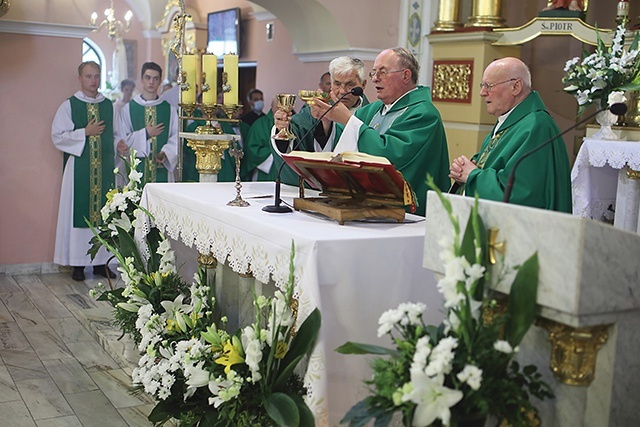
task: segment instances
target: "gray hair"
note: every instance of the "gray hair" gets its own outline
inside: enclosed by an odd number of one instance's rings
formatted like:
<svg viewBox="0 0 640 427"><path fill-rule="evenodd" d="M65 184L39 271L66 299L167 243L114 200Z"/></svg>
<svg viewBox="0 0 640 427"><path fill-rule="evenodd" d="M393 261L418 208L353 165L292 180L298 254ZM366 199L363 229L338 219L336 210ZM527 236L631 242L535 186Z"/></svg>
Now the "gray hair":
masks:
<svg viewBox="0 0 640 427"><path fill-rule="evenodd" d="M338 57L331 61L329 65L329 71L331 75L332 79L337 74L342 75L356 70L356 73L361 82L364 82L366 77L365 71L365 67L363 61L357 58L349 56L341 56L343 57Z"/></svg>
<svg viewBox="0 0 640 427"><path fill-rule="evenodd" d="M417 85L418 78L418 74L420 69L420 65L414 55L408 50L402 47L396 47L391 49L398 57L399 61L398 62L400 67L407 69L411 71L412 78L412 82Z"/></svg>

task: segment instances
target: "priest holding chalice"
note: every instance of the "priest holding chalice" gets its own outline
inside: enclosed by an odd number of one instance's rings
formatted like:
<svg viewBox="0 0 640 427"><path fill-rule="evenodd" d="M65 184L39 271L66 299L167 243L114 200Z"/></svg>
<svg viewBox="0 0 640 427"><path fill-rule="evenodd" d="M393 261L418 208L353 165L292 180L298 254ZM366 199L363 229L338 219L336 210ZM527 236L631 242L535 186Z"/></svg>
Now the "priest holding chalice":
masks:
<svg viewBox="0 0 640 427"><path fill-rule="evenodd" d="M271 133L273 138L281 128L289 128L296 138L283 145L281 141L277 142L272 138L272 148L276 160L275 167L279 168L282 161L279 154L295 150L311 151L320 152L325 151L329 152L333 150L336 140L336 127L342 128L341 124L335 124L327 118L323 118L320 123L311 115L310 108L306 105L299 113L294 115L290 112L286 112L280 109L274 114L274 128ZM316 97L331 102L331 98L338 100L353 112L369 102L362 92L367 83L364 63L359 59L348 56L342 56L330 61L329 70L331 78L331 95L320 91L301 90L299 96L306 102L311 105ZM298 185L298 176L292 170L282 170L282 182L292 185Z"/></svg>

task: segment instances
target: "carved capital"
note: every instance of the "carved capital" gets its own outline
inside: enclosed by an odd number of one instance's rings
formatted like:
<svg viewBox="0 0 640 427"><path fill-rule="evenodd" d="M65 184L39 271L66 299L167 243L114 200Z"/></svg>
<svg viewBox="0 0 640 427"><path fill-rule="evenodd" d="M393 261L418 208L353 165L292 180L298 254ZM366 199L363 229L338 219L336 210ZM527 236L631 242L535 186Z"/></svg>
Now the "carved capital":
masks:
<svg viewBox="0 0 640 427"><path fill-rule="evenodd" d="M608 338L608 329L610 325L601 325L589 327L575 328L546 319L539 318L536 323L549 332L549 340L552 344L550 367L556 379L568 385L589 386L594 379L597 355L598 350L605 344Z"/></svg>
<svg viewBox="0 0 640 427"><path fill-rule="evenodd" d="M215 269L217 266L218 262L212 254L207 254L207 255L199 253L198 258L198 264L204 268L211 269Z"/></svg>
<svg viewBox="0 0 640 427"><path fill-rule="evenodd" d="M222 154L229 146L229 141L223 140L205 140L187 139L187 145L195 151L196 155L196 168L200 173L217 174L222 168L221 160Z"/></svg>

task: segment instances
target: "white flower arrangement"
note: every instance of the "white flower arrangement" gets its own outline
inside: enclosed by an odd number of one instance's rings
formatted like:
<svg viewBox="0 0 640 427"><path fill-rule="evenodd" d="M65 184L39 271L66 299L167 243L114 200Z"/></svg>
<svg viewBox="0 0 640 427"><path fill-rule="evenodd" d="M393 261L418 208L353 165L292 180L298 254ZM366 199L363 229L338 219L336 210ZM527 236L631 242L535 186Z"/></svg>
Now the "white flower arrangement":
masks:
<svg viewBox="0 0 640 427"><path fill-rule="evenodd" d="M451 220L454 230L453 238L444 238L439 242L442 248L440 257L444 265L444 276L438 281L438 288L444 298L445 318L440 326L425 325L421 317L426 307L423 303L405 303L382 314L379 320L378 336L389 335L397 348L390 349L373 345L349 342L338 348L338 352L348 354L374 354L379 356L372 361L373 378L364 382L369 386L370 394L364 400L352 407L341 422L354 426L362 426L374 419L377 427L389 426L394 413L401 412L404 426L455 426L463 420L473 416L485 417L492 416L511 425L521 425L526 413L534 410L530 401L531 396L543 399L552 396L548 385L542 381L534 366L521 369L513 359L517 346L532 323L535 316L538 269L536 253L520 266L511 288L511 296L519 294L509 302L507 317L491 310L497 305L493 295L484 287L488 272L486 231L477 210L477 201L470 215L464 236L460 236L458 219L453 215L450 203L433 184Z"/></svg>
<svg viewBox="0 0 640 427"><path fill-rule="evenodd" d="M624 91L640 90L640 68L638 40L638 32L628 50L625 49L625 38L626 30L624 26L618 26L615 31L611 46L606 47L599 34L597 38L597 46L594 53L589 54L585 51L582 58L575 57L566 62L564 70L566 74L563 78L564 91L576 97L579 107L579 115L583 113L590 105L594 104L598 110L602 110L617 102L625 102Z"/></svg>

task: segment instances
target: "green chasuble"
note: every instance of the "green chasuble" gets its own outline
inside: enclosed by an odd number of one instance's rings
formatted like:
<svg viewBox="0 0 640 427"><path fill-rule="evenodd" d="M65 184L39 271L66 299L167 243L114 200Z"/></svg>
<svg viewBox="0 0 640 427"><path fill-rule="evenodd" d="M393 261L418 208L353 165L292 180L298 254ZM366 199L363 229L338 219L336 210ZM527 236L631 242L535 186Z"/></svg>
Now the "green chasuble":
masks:
<svg viewBox="0 0 640 427"><path fill-rule="evenodd" d="M171 105L165 101L155 106L143 106L139 104L133 99L129 102L130 113L133 130L136 131L145 128L150 121L153 126L161 122L165 124L164 130L160 135L150 138L150 151L146 158L139 164L138 171L143 173L142 182L168 182L168 174L166 168L156 162L155 158L156 154L160 152L163 146L167 143L170 125Z"/></svg>
<svg viewBox="0 0 640 427"><path fill-rule="evenodd" d="M187 141L183 138L183 163L182 182L199 182L199 174L196 168L196 156L195 152L192 148L187 146ZM221 169L218 173L218 182L231 182L235 181L235 159L229 155L228 150L223 151L224 155L221 161ZM203 120L195 120L185 127L185 132L194 132L198 126L203 126L207 123ZM225 134L235 134L231 125L227 122L219 122L222 129ZM197 108L192 115L195 117L202 117L202 112Z"/></svg>
<svg viewBox="0 0 640 427"><path fill-rule="evenodd" d="M356 111L355 116L365 124L360 127L358 138L358 150L363 153L386 157L409 183L415 193L418 204L416 214L425 215L426 206L427 174L431 175L439 188L446 192L450 188L449 169L450 165L446 137L440 114L431 101L429 87L419 86L414 90L409 92L399 99L385 115L381 114L384 104L379 100Z"/></svg>
<svg viewBox="0 0 640 427"><path fill-rule="evenodd" d="M546 108L538 93L534 91L526 99L516 106L499 129L495 136L489 135L485 138L480 152L473 157L479 168L470 172L465 188L465 194L472 196L477 192L480 198L501 201L508 178L516 161L529 151L560 133L558 128ZM570 176L570 165L565 144L561 136L552 143L536 152L522 161L517 170L510 202L517 204L571 213L572 207Z"/></svg>
<svg viewBox="0 0 640 427"><path fill-rule="evenodd" d="M115 186L114 164L115 158L113 124L113 104L108 98L98 103L86 103L73 96L69 99L71 107L71 113L74 126L74 130L85 128L90 120L94 118L98 121L104 121L105 128L102 134L87 137L85 141L85 147L80 157L76 157L74 161L74 198L73 228L88 228L85 218L94 226L101 224L101 209L106 202L106 193ZM69 154L65 154L65 165Z"/></svg>
<svg viewBox="0 0 640 427"><path fill-rule="evenodd" d="M271 155L271 130L274 124L273 112L270 110L268 113L260 117L253 123L248 132L243 144L244 154L241 172L243 181L250 181L254 170ZM272 167L268 174L258 169L257 181L271 181L275 180L275 171L272 163Z"/></svg>

